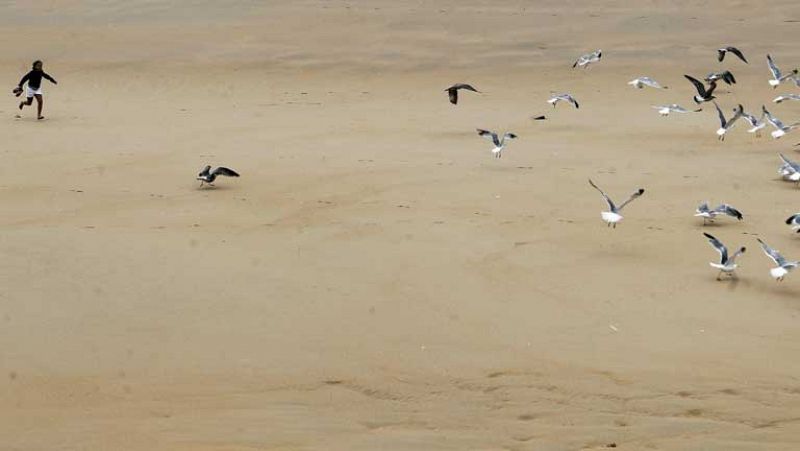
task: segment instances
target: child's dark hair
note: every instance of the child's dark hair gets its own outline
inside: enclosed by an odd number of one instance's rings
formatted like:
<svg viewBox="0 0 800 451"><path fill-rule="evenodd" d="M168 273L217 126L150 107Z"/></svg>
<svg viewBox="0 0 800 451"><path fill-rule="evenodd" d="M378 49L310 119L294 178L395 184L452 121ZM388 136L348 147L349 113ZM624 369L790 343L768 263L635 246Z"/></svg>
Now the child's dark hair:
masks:
<svg viewBox="0 0 800 451"><path fill-rule="evenodd" d="M32 67L34 67L38 64L42 64L43 62L41 60L37 60L32 63Z"/></svg>

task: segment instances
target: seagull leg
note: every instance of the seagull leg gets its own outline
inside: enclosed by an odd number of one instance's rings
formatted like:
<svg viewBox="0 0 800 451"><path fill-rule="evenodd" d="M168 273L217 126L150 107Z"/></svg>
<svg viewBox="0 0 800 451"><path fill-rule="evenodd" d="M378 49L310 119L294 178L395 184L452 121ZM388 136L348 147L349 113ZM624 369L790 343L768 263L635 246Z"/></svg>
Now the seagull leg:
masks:
<svg viewBox="0 0 800 451"><path fill-rule="evenodd" d="M716 280L719 281L721 280L721 277L722 271L720 270L717 275Z"/></svg>

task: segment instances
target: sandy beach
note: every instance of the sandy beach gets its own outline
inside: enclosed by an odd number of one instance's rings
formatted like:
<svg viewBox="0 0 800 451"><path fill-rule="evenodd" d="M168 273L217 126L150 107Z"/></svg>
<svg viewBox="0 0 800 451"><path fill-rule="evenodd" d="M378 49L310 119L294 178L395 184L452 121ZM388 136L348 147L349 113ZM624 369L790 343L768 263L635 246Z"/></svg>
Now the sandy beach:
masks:
<svg viewBox="0 0 800 451"><path fill-rule="evenodd" d="M800 450L800 273L776 284L755 237L761 237L791 259L800 259L800 238L783 221L800 210L800 188L778 178L779 151L800 161L800 131L779 140L749 135L741 122L720 143L714 133L719 124L711 103L700 112L660 117L650 106L672 102L694 109L692 87L683 77L729 68L739 83L717 88L719 106L758 112L763 103L786 123L800 120L800 102L770 103L780 93L800 93L791 82L772 90L765 57L769 52L785 70L800 66L800 3L780 0L758 8L748 1L665 2L385 1L49 1L0 2L0 77L7 87L0 123L0 450L601 450L759 451ZM36 58L60 84L45 84L45 121L36 121L34 107L20 112L10 91ZM738 281L718 281L709 263L719 258L701 234L705 231L748 251L739 259ZM605 202L586 182L590 177L617 200L642 186L646 194L626 208L625 220L614 231L599 220ZM746 215L743 222L723 218L705 228L693 211L701 201L732 203ZM206 164L234 167L242 178L218 180L217 189L198 189L196 174ZM499 160L475 128L518 133ZM545 103L551 91L568 91L581 101L580 110ZM463 93L457 107L447 102L446 86L470 82L483 93ZM570 67L579 54L603 48L603 60L585 70ZM648 74L670 88L635 90L625 82ZM720 45L737 45L751 62L715 58Z"/></svg>

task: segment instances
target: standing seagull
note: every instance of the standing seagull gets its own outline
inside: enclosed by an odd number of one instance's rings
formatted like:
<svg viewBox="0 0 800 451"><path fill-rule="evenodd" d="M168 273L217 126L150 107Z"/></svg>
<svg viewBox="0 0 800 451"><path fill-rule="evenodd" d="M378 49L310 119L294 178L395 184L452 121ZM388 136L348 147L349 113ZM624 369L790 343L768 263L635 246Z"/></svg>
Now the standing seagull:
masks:
<svg viewBox="0 0 800 451"><path fill-rule="evenodd" d="M660 85L658 82L649 77L639 77L626 83L637 88L641 90L644 86L648 86L653 88L662 89L668 89L668 87Z"/></svg>
<svg viewBox="0 0 800 451"><path fill-rule="evenodd" d="M734 110L734 115L727 120L724 116L721 110L716 102L713 102L718 113L719 118L721 126L716 132L719 140L724 140L725 135L727 131L731 129L736 121L744 114L742 105L740 103Z"/></svg>
<svg viewBox="0 0 800 451"><path fill-rule="evenodd" d="M594 63L599 61L602 56L602 50L597 50L591 53L580 56L575 62L572 67L574 68L579 66L585 68L587 68L589 64Z"/></svg>
<svg viewBox="0 0 800 451"><path fill-rule="evenodd" d="M717 281L721 280L722 273L724 273L733 278L736 277L734 272L737 267L735 261L737 257L746 252L746 247L743 246L731 256L728 255L728 250L725 245L713 236L707 233L702 234L707 238L709 242L720 254L720 263L715 263L711 262L708 264L712 267L720 270L717 276Z"/></svg>
<svg viewBox="0 0 800 451"><path fill-rule="evenodd" d="M718 61L721 62L723 61L725 57L727 52L731 52L744 62L749 64L740 50L735 47L730 46L722 48L717 50L718 54Z"/></svg>
<svg viewBox="0 0 800 451"><path fill-rule="evenodd" d="M458 83L460 84L455 84L445 90L448 92L450 102L455 105L457 104L458 100L458 90L463 89L474 92L481 93L470 85L466 84Z"/></svg>
<svg viewBox="0 0 800 451"><path fill-rule="evenodd" d="M506 138L511 139L516 139L517 135L513 133L509 132L505 133L502 138L498 138L498 135L494 132L489 131L481 129L477 129L478 135L490 139L491 139L495 146L492 152L496 158L502 158L502 152L506 144Z"/></svg>
<svg viewBox="0 0 800 451"><path fill-rule="evenodd" d="M774 139L778 139L800 125L800 122L795 122L789 125L784 125L780 120L769 113L768 111L764 110L765 112L767 121L776 129L770 133Z"/></svg>
<svg viewBox="0 0 800 451"><path fill-rule="evenodd" d="M774 261L777 266L774 268L770 269L770 275L778 281L782 281L787 274L798 266L800 262L794 261L788 261L776 250L770 247L763 241L759 238L757 238L765 254Z"/></svg>
<svg viewBox="0 0 800 451"><path fill-rule="evenodd" d="M698 104L710 101L714 99L713 92L717 86L716 81L709 81L709 87L706 89L703 83L696 79L688 75L684 75L695 87L698 93L697 95L693 96L693 100Z"/></svg>
<svg viewBox="0 0 800 451"><path fill-rule="evenodd" d="M797 85L798 81L796 77L798 73L798 69L794 69L791 73L784 75L783 76L780 70L775 64L773 60L769 54L767 56L768 66L773 78L768 81L769 85L775 88L781 83L786 80L792 78L794 79Z"/></svg>
<svg viewBox="0 0 800 451"><path fill-rule="evenodd" d="M609 226L616 228L616 224L624 218L620 213L623 208L632 201L642 195L645 190L641 188L636 191L624 202L618 207L613 202L604 191L603 191L589 179L589 184L601 193L608 205L610 211L605 211L601 212L601 217L607 224Z"/></svg>
<svg viewBox="0 0 800 451"><path fill-rule="evenodd" d="M201 188L205 182L210 186L215 186L213 183L218 176L239 177L240 175L234 171L228 168L224 167L219 167L212 169L210 165L207 165L198 175L197 180L201 180Z"/></svg>
<svg viewBox="0 0 800 451"><path fill-rule="evenodd" d="M713 210L709 208L707 200L697 207L695 217L702 217L704 226L708 222L713 222L716 217L721 214L733 217L741 221L743 217L742 213L735 208L727 204L723 203L718 206Z"/></svg>
<svg viewBox="0 0 800 451"><path fill-rule="evenodd" d="M774 103L780 103L787 100L800 100L800 94L786 94L784 95L780 95L774 99L773 100Z"/></svg>
<svg viewBox="0 0 800 451"><path fill-rule="evenodd" d="M579 108L579 104L573 96L569 94L564 93L562 94L554 94L547 102L551 104L555 108L557 103L560 101L565 101L573 105L577 109Z"/></svg>

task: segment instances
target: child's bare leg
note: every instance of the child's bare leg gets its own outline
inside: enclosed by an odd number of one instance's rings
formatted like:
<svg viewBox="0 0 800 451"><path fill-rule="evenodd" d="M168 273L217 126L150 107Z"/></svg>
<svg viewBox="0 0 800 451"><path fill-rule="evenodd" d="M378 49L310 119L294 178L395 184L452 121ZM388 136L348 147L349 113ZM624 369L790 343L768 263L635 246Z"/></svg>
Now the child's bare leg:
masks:
<svg viewBox="0 0 800 451"><path fill-rule="evenodd" d="M37 118L39 119L43 119L42 113L43 105L43 96L39 94L35 95L37 102Z"/></svg>
<svg viewBox="0 0 800 451"><path fill-rule="evenodd" d="M23 106L28 105L29 107L32 103L33 99L33 97L28 97L27 99L19 104L19 109L22 110L23 108Z"/></svg>

